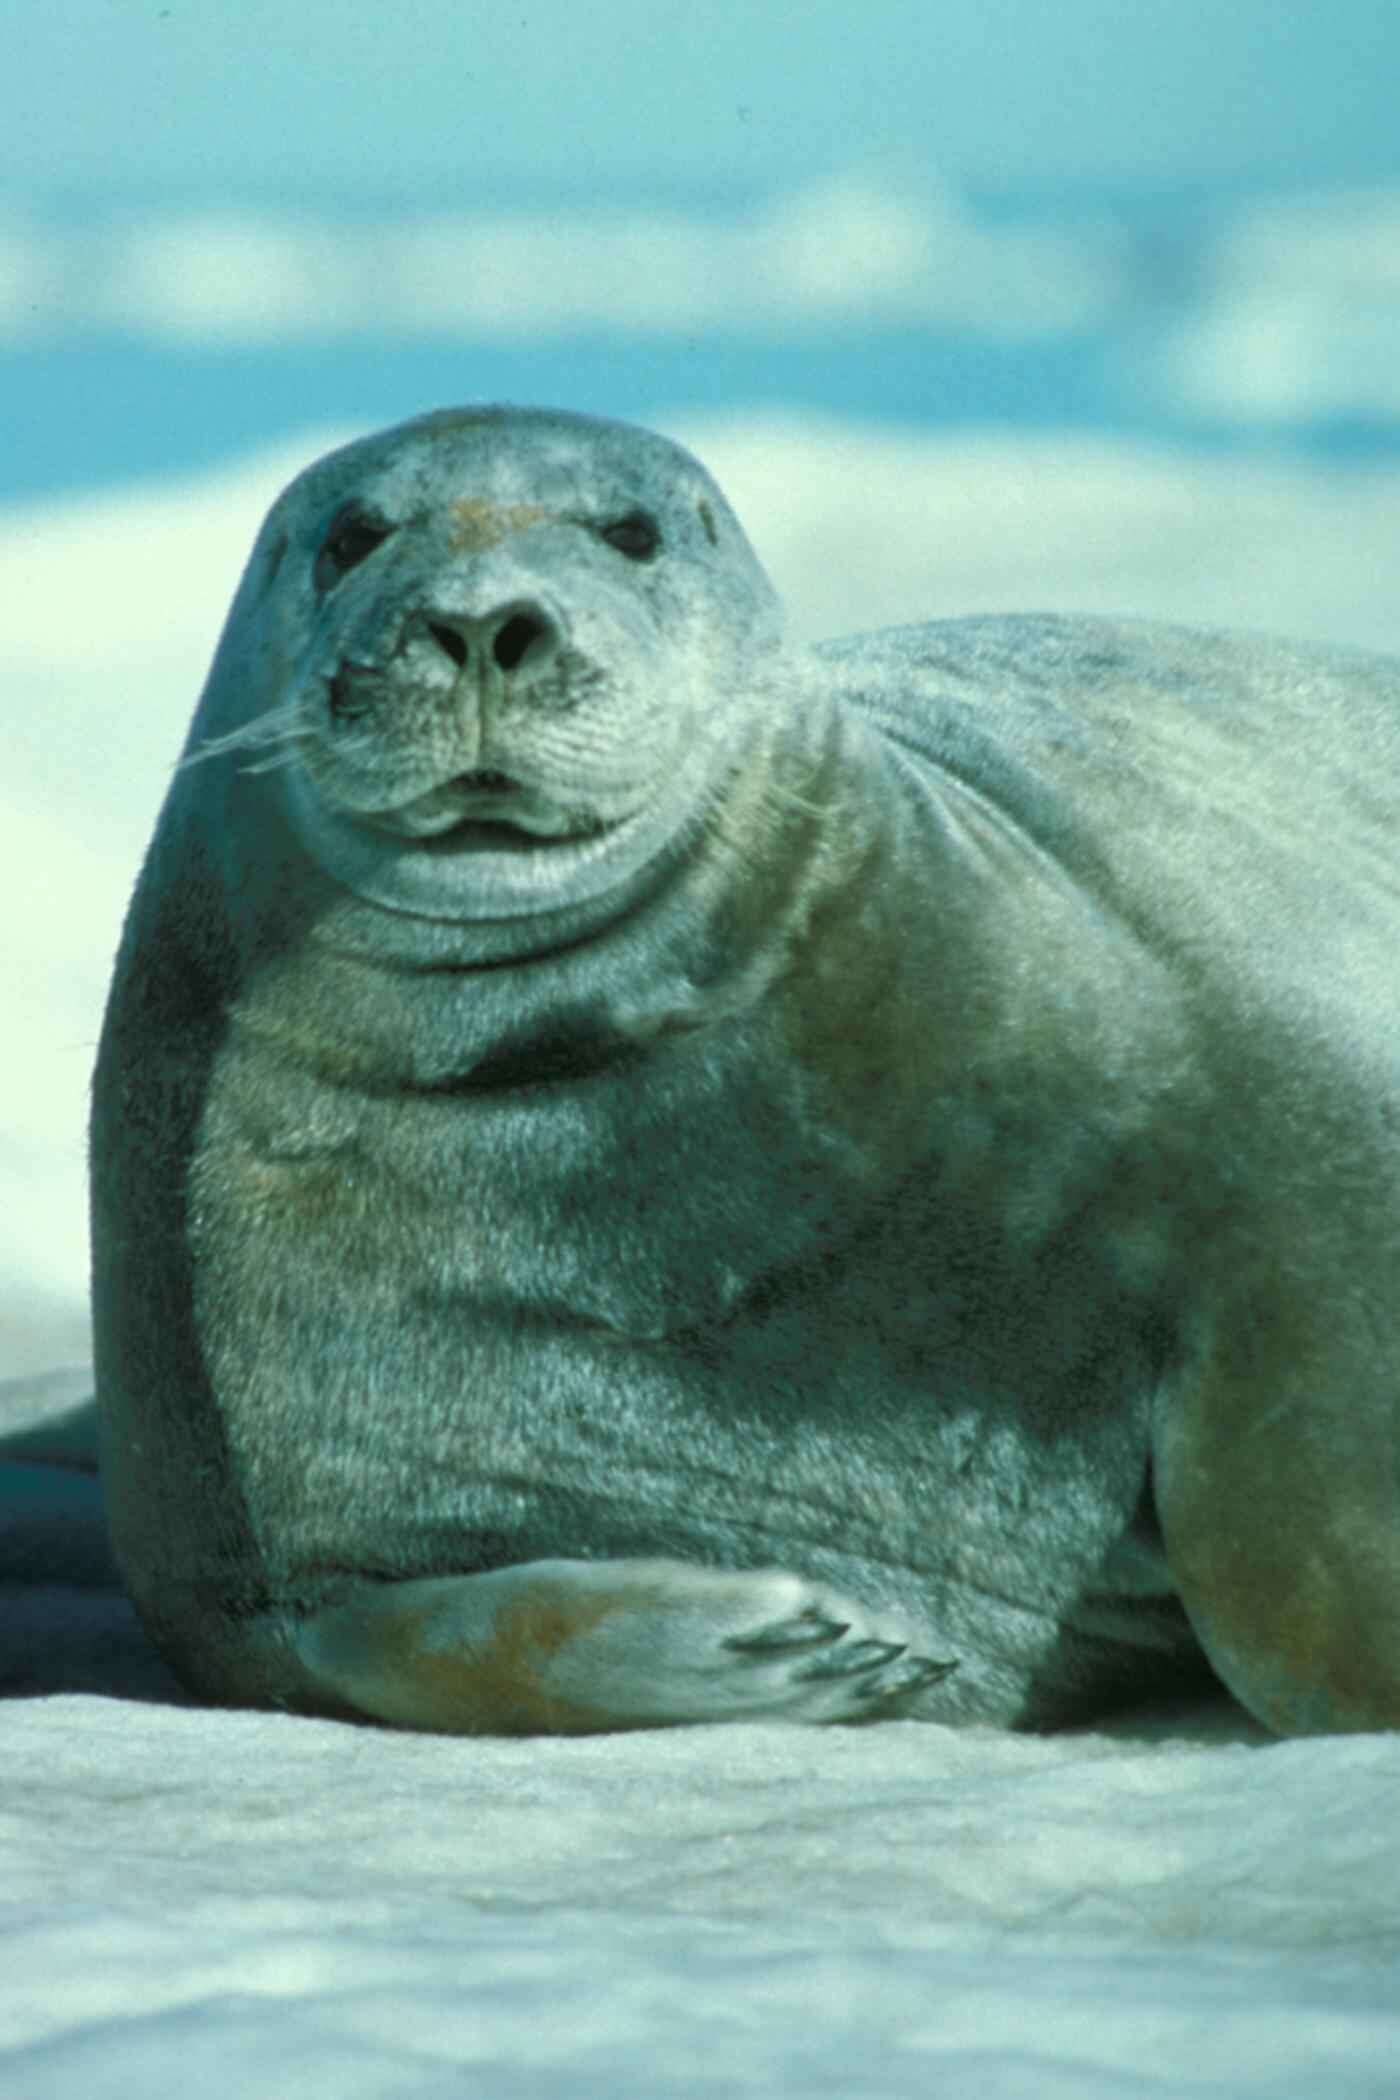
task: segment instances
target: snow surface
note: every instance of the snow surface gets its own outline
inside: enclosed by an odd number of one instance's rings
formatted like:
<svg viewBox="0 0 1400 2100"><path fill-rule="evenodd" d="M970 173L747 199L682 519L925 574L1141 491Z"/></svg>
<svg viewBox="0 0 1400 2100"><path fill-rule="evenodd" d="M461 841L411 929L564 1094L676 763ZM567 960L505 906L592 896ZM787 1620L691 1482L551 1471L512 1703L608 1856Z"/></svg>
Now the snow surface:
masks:
<svg viewBox="0 0 1400 2100"><path fill-rule="evenodd" d="M1099 2096L1400 2096L1400 1736L1272 1743L1228 1704L1129 1717L1108 1730L1041 1739L904 1724L832 1732L756 1724L573 1741L460 1741L189 1706L107 1576L95 1485L80 1473L0 1465L0 1924L0 2095L5 2100L144 2100L205 2087L228 2100L369 2100L377 2096L970 2095L980 2100L1099 2100ZM109 958L136 859L258 511L319 438L202 483L0 516L5 716L0 725L0 918L8 1002L1 1063L0 1149L0 1371L26 1371L82 1348L82 1099ZM1400 476L1191 462L1103 447L1043 449L988 435L902 445L854 429L738 424L689 432L728 485L810 634L898 618L996 605L1097 606L1399 644ZM84 1370L0 1386L0 1432L39 1419L86 1389Z"/></svg>
<svg viewBox="0 0 1400 2100"><path fill-rule="evenodd" d="M0 1721L6 1781L0 1801L0 2093L22 2100L134 2100L207 2086L224 2100L371 2100L380 2096L918 2095L944 2091L1002 2100L1097 2100L1097 2096L1390 2096L1400 2092L1400 1738L1373 1735L1276 1744L1226 1704L1131 1716L1105 1731L1039 1738L902 1723L835 1731L751 1724L568 1741L467 1741L188 1706L149 1650L119 1592L57 1579L87 1556L96 1498L83 1476L0 1467ZM0 1430L32 1421L85 1383L81 1373L0 1387Z"/></svg>

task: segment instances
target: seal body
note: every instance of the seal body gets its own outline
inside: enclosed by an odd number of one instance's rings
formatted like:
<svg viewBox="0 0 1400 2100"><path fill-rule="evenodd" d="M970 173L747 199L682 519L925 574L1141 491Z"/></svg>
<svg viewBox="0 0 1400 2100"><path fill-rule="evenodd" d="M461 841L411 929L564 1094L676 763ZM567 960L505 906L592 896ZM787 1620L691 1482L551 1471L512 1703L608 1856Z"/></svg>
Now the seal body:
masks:
<svg viewBox="0 0 1400 2100"><path fill-rule="evenodd" d="M1397 1238L1400 671L1380 660L1123 623L1045 619L956 621L786 652L773 593L717 487L685 453L644 431L539 411L480 409L429 416L330 456L282 496L255 547L130 911L97 1065L93 1129L94 1306L108 1510L128 1584L164 1653L205 1695L449 1729L592 1728L759 1713L1055 1724L1213 1667L1278 1730L1400 1724Z"/></svg>

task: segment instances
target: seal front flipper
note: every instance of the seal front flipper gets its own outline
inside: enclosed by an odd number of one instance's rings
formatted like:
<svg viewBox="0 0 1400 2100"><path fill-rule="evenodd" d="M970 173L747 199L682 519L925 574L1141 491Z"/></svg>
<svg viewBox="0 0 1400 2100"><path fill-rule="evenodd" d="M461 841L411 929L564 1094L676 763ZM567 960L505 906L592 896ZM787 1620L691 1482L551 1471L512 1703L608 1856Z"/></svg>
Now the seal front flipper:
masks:
<svg viewBox="0 0 1400 2100"><path fill-rule="evenodd" d="M663 1560L546 1560L475 1574L355 1585L349 1594L300 1623L291 1644L314 1688L367 1717L414 1728L456 1733L587 1733L676 1723L778 1717L810 1722L854 1721L899 1712L955 1666L911 1654L906 1641L849 1601L783 1571L724 1572Z"/></svg>

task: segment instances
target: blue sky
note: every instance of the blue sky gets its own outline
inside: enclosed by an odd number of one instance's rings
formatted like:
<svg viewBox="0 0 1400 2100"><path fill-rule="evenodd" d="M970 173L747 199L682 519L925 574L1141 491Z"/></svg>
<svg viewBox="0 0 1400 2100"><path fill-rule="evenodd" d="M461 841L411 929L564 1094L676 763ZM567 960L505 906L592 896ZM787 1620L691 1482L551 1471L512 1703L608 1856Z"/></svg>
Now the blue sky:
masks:
<svg viewBox="0 0 1400 2100"><path fill-rule="evenodd" d="M675 429L717 469L806 632L1019 604L1152 614L1398 646L1393 578L1400 565L1400 9L1395 0L880 0L715 6L704 0L391 0L0 0L0 584L7 698L0 725L0 841L26 909L3 927L11 1026L0 1048L0 1095L27 1103L25 1131L0 1132L0 1328L7 1275L63 1307L70 1327L34 1329L39 1363L80 1345L82 1128L88 1068L117 916L256 518L277 484L335 437L468 398L548 401Z"/></svg>
<svg viewBox="0 0 1400 2100"><path fill-rule="evenodd" d="M184 469L320 422L381 423L437 402L486 397L547 399L646 421L680 411L775 406L903 424L1097 428L1193 443L1279 434L1356 453L1400 444L1400 164L1393 104L1400 75L1400 6L1388 0L767 0L400 0L381 8L303 0L0 0L0 498Z"/></svg>
<svg viewBox="0 0 1400 2100"><path fill-rule="evenodd" d="M1400 75L1400 8L1385 0L929 0L730 0L394 0L393 7L349 7L336 0L2 0L6 64L0 76L0 182L91 195L155 187L365 199L430 187L455 199L528 189L613 194L636 188L773 188L856 162L935 168L946 180L1018 187L1110 183L1142 188L1234 181L1327 183L1380 178L1395 167L1395 94Z"/></svg>

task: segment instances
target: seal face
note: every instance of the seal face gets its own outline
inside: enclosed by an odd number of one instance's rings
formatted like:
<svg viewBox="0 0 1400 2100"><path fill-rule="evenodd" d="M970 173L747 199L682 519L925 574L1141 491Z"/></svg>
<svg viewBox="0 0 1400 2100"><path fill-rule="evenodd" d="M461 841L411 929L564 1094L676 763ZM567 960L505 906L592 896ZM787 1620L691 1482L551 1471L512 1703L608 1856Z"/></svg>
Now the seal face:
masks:
<svg viewBox="0 0 1400 2100"><path fill-rule="evenodd" d="M109 1521L130 1588L163 1652L206 1695L452 1730L596 1729L747 1715L1062 1722L1213 1666L1278 1729L1400 1724L1400 1492L1396 1488L1395 1156L1400 676L1382 661L1090 620L961 621L785 652L776 598L719 488L666 439L576 415L495 407L433 414L329 456L283 494L255 545L130 910L98 1058L93 1126L94 1315Z"/></svg>
<svg viewBox="0 0 1400 2100"><path fill-rule="evenodd" d="M273 706L247 720L243 665L216 679L196 725L190 756L234 752L284 765L295 830L329 874L384 907L444 920L532 917L590 899L692 822L727 724L718 697L778 640L778 602L720 493L697 466L666 442L540 411L441 413L334 454L298 481L275 508L259 542L231 639L259 658L276 685Z"/></svg>

